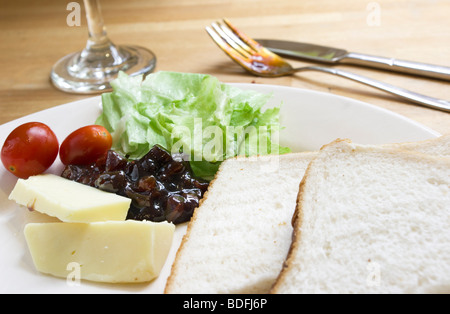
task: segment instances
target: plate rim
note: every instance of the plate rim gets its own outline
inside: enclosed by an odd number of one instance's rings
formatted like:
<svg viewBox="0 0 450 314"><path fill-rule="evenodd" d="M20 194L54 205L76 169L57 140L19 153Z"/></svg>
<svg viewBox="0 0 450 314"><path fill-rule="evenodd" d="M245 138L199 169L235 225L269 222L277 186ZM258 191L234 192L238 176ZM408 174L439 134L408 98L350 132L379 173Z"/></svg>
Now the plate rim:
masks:
<svg viewBox="0 0 450 314"><path fill-rule="evenodd" d="M442 135L442 134L423 124L394 111L357 99L350 97L336 94L328 92L309 89L297 87L281 85L264 84L254 83L227 83L227 84L239 86L245 86L249 87L254 86L260 86L270 88L276 87L281 89L292 90L292 89L307 93L307 94L316 95L323 97L328 97L335 98L351 102L357 105L382 113L389 115L414 125L428 132L437 137ZM410 104L408 105L415 106L414 104Z"/></svg>

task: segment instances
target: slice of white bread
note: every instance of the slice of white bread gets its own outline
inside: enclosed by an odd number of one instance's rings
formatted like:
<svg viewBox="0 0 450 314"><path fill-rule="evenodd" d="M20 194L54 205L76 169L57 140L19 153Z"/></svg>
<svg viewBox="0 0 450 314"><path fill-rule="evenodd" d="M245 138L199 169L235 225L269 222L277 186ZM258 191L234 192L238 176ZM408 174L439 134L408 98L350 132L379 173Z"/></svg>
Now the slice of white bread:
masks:
<svg viewBox="0 0 450 314"><path fill-rule="evenodd" d="M278 156L267 156L255 158L234 158L224 161L189 224L166 285L165 293L267 293L277 277L288 252L292 237L292 215L296 206L298 187L308 164L317 153L294 153Z"/></svg>
<svg viewBox="0 0 450 314"><path fill-rule="evenodd" d="M252 293L267 292L277 276L291 243L292 235L291 218L295 209L299 183L308 164L315 157L317 153L299 153L280 156L279 160L275 157L270 157L263 162L242 158L234 158L224 162L199 208L190 222L187 233L180 248L165 290L166 293ZM410 149L443 155L450 155L449 136L420 142L385 145L397 148Z"/></svg>
<svg viewBox="0 0 450 314"><path fill-rule="evenodd" d="M444 150L436 147L448 142L448 137L417 143L381 146L359 145L340 140L323 147L316 158L311 162L301 183L296 211L294 215L294 230L293 241L283 268L270 293L423 293L450 292L450 157L438 157L403 149L407 148L422 151L435 152L439 155L449 155Z"/></svg>
<svg viewBox="0 0 450 314"><path fill-rule="evenodd" d="M392 144L388 144L382 145L382 147L391 148L395 148L409 150L419 152L436 156L450 157L450 134L446 134L438 137L426 140L414 142L409 142Z"/></svg>

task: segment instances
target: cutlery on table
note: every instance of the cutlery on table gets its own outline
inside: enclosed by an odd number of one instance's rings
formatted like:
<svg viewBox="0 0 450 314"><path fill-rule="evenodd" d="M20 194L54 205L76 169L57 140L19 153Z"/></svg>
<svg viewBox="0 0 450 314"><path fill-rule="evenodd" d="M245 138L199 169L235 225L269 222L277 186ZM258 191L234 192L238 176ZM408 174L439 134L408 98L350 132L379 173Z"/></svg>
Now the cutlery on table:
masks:
<svg viewBox="0 0 450 314"><path fill-rule="evenodd" d="M224 23L212 23L210 27L206 27L206 30L218 46L231 58L249 72L257 76L270 77L276 77L292 75L297 72L306 71L317 71L331 74L346 78L387 92L421 105L435 109L450 112L450 102L416 93L411 91L349 72L333 68L314 66L308 66L297 68L292 67L290 64L278 55L272 52L233 26L228 20L224 19Z"/></svg>

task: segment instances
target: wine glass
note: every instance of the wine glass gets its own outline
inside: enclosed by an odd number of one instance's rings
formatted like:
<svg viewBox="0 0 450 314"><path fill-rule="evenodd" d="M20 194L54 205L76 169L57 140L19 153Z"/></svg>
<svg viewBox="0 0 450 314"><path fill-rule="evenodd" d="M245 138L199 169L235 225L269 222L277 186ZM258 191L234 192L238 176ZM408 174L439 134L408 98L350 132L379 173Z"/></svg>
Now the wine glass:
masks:
<svg viewBox="0 0 450 314"><path fill-rule="evenodd" d="M88 25L89 35L86 46L82 51L76 52L68 55L59 60L53 67L51 73L51 79L54 85L59 89L67 92L78 93L94 93L111 90L110 82L117 77L120 70L130 75L148 74L154 70L156 63L156 58L152 51L142 47L134 46L114 45L107 35L102 16L99 0L84 0Z"/></svg>

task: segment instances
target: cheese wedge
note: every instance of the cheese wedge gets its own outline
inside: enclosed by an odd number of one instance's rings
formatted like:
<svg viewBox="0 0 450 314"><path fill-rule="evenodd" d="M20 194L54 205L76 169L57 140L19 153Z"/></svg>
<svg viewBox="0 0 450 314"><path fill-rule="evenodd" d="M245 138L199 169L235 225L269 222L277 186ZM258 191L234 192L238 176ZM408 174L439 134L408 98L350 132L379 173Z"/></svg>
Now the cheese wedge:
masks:
<svg viewBox="0 0 450 314"><path fill-rule="evenodd" d="M65 222L92 222L112 220L117 221L121 221L125 220L131 201L131 199L114 194L102 191L98 189L51 174L46 174L29 177L27 180L19 179L8 198L15 201L19 204L27 207L31 210L35 210L57 218Z"/></svg>
<svg viewBox="0 0 450 314"><path fill-rule="evenodd" d="M25 226L24 233L34 264L38 271L60 277L79 279L101 282L118 283L133 283L150 281L158 276L165 262L171 246L175 226L167 222L157 223L146 221L125 220L127 221L116 221L89 223L30 223Z"/></svg>

